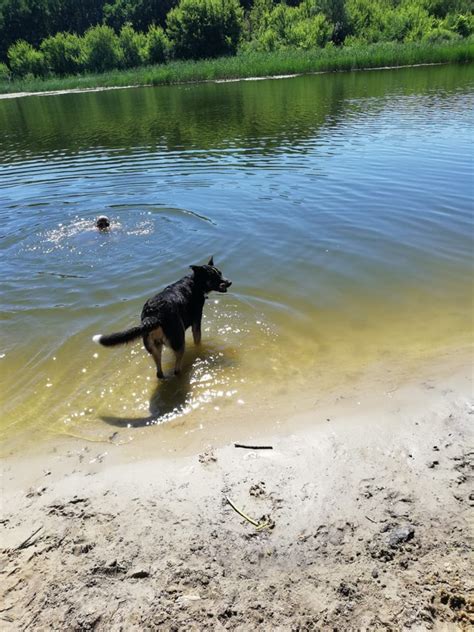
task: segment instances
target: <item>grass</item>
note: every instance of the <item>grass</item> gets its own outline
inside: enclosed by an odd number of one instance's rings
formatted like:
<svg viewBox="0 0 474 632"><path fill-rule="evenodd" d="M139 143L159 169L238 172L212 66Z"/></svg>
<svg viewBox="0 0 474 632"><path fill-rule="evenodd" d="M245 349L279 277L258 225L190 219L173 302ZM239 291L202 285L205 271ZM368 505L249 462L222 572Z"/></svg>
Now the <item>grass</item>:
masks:
<svg viewBox="0 0 474 632"><path fill-rule="evenodd" d="M409 44L383 43L364 46L318 49L308 51L290 50L266 53L246 52L232 57L195 61L173 61L163 65L146 66L128 70L115 70L100 74L88 74L63 77L29 78L0 82L0 93L34 92L105 87L116 87L136 85L163 85L181 83L281 75L330 71L346 71L390 66L394 67L398 66L431 63L464 63L474 61L474 40L470 38L452 43L413 43Z"/></svg>

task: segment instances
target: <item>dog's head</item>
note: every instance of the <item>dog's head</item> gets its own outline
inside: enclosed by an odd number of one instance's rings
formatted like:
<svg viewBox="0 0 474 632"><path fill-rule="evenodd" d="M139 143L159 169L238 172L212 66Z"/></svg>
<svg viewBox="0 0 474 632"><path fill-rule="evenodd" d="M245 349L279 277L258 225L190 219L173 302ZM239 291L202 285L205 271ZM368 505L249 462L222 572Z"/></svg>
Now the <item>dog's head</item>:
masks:
<svg viewBox="0 0 474 632"><path fill-rule="evenodd" d="M196 282L203 286L205 292L216 291L223 293L226 293L228 288L231 286L232 282L229 280L224 278L221 271L214 266L213 257L211 257L207 265L199 266L192 265L190 266L193 271Z"/></svg>
<svg viewBox="0 0 474 632"><path fill-rule="evenodd" d="M104 231L110 228L110 221L108 217L103 215L97 218L96 222L96 226L99 230Z"/></svg>

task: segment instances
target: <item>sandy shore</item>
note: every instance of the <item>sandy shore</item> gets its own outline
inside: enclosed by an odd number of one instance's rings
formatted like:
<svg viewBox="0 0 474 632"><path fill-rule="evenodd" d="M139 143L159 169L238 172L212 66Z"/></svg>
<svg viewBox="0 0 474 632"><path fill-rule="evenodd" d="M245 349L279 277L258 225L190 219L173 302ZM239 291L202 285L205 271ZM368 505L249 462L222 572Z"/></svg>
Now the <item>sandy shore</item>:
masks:
<svg viewBox="0 0 474 632"><path fill-rule="evenodd" d="M473 578L469 544L473 505L472 378L468 367L455 371L438 371L403 386L386 396L336 398L321 421L321 412L309 411L294 418L295 433L259 438L258 444L272 445L273 450L241 450L230 444L191 455L142 459L128 451L126 459L117 446L115 455L104 458L104 446L71 441L50 446L43 457L23 455L5 458L2 467L0 630L254 630L448 630L471 629L474 624ZM226 497L263 527L258 529L234 511Z"/></svg>

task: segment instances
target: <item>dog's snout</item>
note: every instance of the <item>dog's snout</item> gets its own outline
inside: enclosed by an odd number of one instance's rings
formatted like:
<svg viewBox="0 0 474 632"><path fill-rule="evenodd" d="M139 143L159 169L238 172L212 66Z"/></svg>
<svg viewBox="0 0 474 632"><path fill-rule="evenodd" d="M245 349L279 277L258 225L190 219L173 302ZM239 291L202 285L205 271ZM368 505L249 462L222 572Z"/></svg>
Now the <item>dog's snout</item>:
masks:
<svg viewBox="0 0 474 632"><path fill-rule="evenodd" d="M226 279L222 279L220 283L219 282L218 291L221 292L227 292L227 290L232 284L232 282Z"/></svg>

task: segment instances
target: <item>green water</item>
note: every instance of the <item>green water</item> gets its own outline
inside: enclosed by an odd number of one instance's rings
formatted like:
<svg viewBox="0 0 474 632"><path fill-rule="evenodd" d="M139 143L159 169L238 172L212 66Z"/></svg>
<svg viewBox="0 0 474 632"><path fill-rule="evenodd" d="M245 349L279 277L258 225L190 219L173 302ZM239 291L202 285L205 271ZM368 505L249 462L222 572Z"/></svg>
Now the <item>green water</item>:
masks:
<svg viewBox="0 0 474 632"><path fill-rule="evenodd" d="M211 440L238 419L257 424L273 424L278 402L299 401L303 394L340 390L376 368L379 375L396 370L409 375L418 361L466 348L472 332L472 150L474 73L469 65L332 74L279 80L120 90L107 92L0 100L0 280L2 437L16 446L58 433L101 438L116 431L130 439L130 432L155 438L178 419L180 434L197 431ZM196 350L189 339L183 377L157 385L151 359L138 344L111 350L92 345L91 334L115 331L136 324L144 300L185 273L188 265L203 262L211 255L233 283L230 294L211 296L206 306L202 349ZM92 224L98 214L108 214L114 225L109 235L96 232ZM171 355L165 355L165 368L171 369Z"/></svg>

